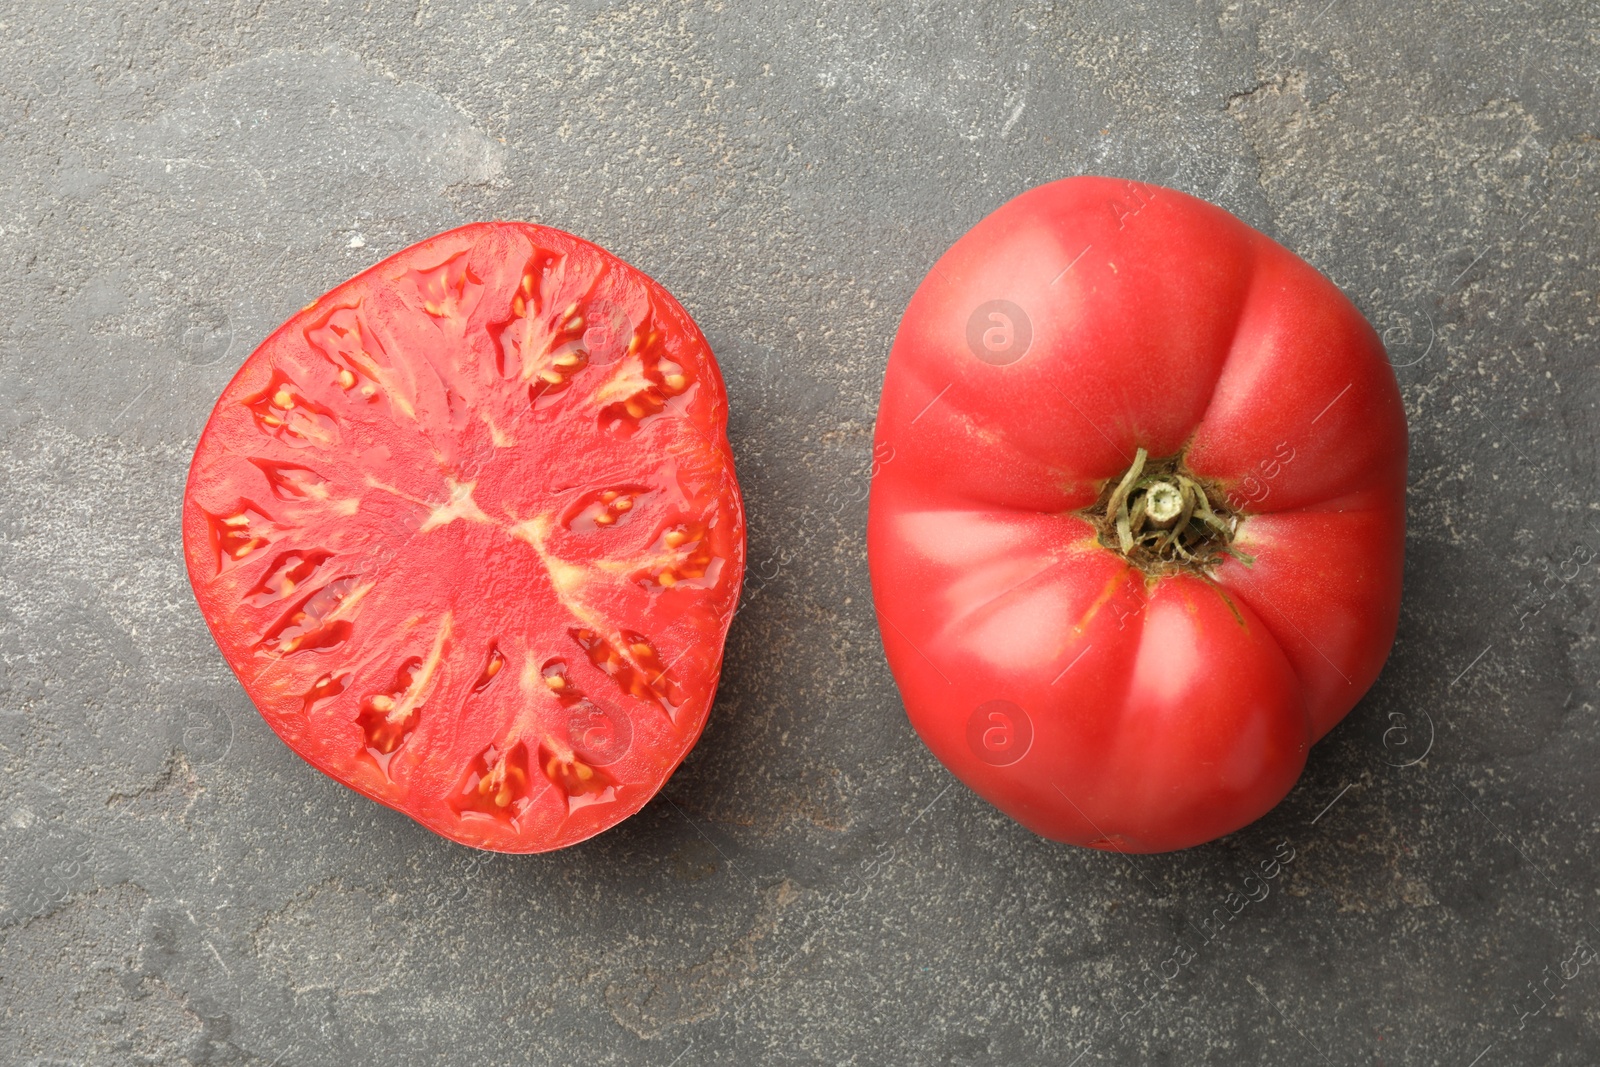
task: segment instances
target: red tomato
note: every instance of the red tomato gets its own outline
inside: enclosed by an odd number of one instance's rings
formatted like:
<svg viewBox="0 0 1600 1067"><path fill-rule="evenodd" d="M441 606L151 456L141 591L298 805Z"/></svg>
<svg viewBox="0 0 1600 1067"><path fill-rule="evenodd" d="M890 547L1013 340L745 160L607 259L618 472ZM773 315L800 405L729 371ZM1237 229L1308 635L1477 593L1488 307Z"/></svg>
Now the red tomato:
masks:
<svg viewBox="0 0 1600 1067"><path fill-rule="evenodd" d="M551 850L585 839L636 812L662 785L698 739L710 709L743 570L744 526L726 430L726 394L710 349L686 311L657 283L593 244L543 226L506 223L465 226L407 249L338 287L292 317L254 352L222 394L196 448L185 495L183 525L187 569L199 604L226 658L268 723L299 755L333 778L459 842L512 853Z"/></svg>
<svg viewBox="0 0 1600 1067"><path fill-rule="evenodd" d="M877 435L867 543L886 653L913 725L939 759L973 789L1033 831L1058 840L1118 851L1162 851L1203 843L1249 823L1277 804L1299 777L1309 746L1339 722L1374 681L1396 634L1403 557L1406 430L1399 390L1379 339L1352 304L1311 266L1222 210L1174 190L1104 178L1075 178L1032 189L981 221L943 256L911 300L889 359Z"/></svg>

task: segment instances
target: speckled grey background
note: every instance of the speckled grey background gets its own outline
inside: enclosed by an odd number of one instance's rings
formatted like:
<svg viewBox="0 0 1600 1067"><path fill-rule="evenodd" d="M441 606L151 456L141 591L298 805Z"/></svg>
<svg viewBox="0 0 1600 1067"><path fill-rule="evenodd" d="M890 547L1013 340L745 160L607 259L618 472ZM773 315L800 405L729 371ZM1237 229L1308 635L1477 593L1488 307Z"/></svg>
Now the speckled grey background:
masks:
<svg viewBox="0 0 1600 1067"><path fill-rule="evenodd" d="M1590 1064L1600 1060L1600 759L1594 593L1600 554L1596 461L1600 287L1600 13L1589 0L913 3L285 3L4 3L0 50L0 1062L7 1064L1096 1064ZM1038 841L952 781L906 725L875 634L862 541L875 395L899 312L937 253L991 209L1034 183L1088 171L1159 181L1217 201L1300 251L1351 294L1389 342L1413 428L1406 600L1395 654L1373 692L1313 755L1300 787L1260 824L1203 849L1131 860ZM749 508L752 570L708 733L656 803L605 837L556 855L508 859L459 848L318 776L257 718L208 637L179 566L178 498L190 450L221 385L275 323L347 275L436 230L489 216L535 219L597 239L669 285L711 337L732 389L732 435ZM1242 881L1275 851L1294 857L1269 884Z"/></svg>

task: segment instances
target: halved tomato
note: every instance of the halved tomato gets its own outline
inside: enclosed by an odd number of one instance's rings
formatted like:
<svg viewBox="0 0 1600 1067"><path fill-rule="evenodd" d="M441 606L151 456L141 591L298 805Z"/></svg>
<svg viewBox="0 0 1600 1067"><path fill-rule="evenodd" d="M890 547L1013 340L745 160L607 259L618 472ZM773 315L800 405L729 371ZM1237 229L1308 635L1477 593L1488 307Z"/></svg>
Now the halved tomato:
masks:
<svg viewBox="0 0 1600 1067"><path fill-rule="evenodd" d="M711 706L744 567L744 518L726 433L727 399L713 354L692 319L662 286L597 246L565 233L528 223L466 225L407 249L336 288L291 318L253 353L223 393L198 443L185 492L183 526L187 569L199 604L224 655L268 723L298 754L331 777L461 843L507 852L537 852L574 844L634 814L662 785L699 737Z"/></svg>

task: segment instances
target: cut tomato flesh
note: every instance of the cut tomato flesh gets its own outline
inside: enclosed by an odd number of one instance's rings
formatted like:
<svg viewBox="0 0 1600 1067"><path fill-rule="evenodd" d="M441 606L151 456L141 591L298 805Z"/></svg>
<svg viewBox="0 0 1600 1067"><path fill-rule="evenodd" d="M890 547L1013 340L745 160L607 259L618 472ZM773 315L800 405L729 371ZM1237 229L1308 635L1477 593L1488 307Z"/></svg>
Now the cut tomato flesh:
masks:
<svg viewBox="0 0 1600 1067"><path fill-rule="evenodd" d="M333 290L291 318L253 353L223 393L197 445L184 498L184 549L193 591L224 655L268 723L298 754L335 779L459 842L502 851L537 852L576 843L628 817L656 792L698 739L712 703L744 565L744 519L726 432L726 394L712 353L691 318L659 284L600 248L568 234L527 223L467 225L407 249Z"/></svg>

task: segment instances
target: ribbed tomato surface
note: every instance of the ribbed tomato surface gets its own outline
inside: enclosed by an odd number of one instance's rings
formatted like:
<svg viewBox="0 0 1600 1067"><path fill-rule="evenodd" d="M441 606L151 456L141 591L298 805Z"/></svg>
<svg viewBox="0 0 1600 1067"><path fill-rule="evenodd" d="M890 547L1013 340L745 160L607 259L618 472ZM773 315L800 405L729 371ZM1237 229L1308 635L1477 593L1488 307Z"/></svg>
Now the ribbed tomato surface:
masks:
<svg viewBox="0 0 1600 1067"><path fill-rule="evenodd" d="M878 423L867 547L885 648L912 722L937 757L976 791L1040 835L1108 850L1158 851L1195 845L1239 828L1274 806L1297 781L1310 747L1345 716L1376 678L1397 632L1404 542L1407 432L1400 394L1379 338L1347 297L1307 263L1221 209L1172 189L1085 176L1029 190L980 222L943 256L911 300L889 359Z"/></svg>

